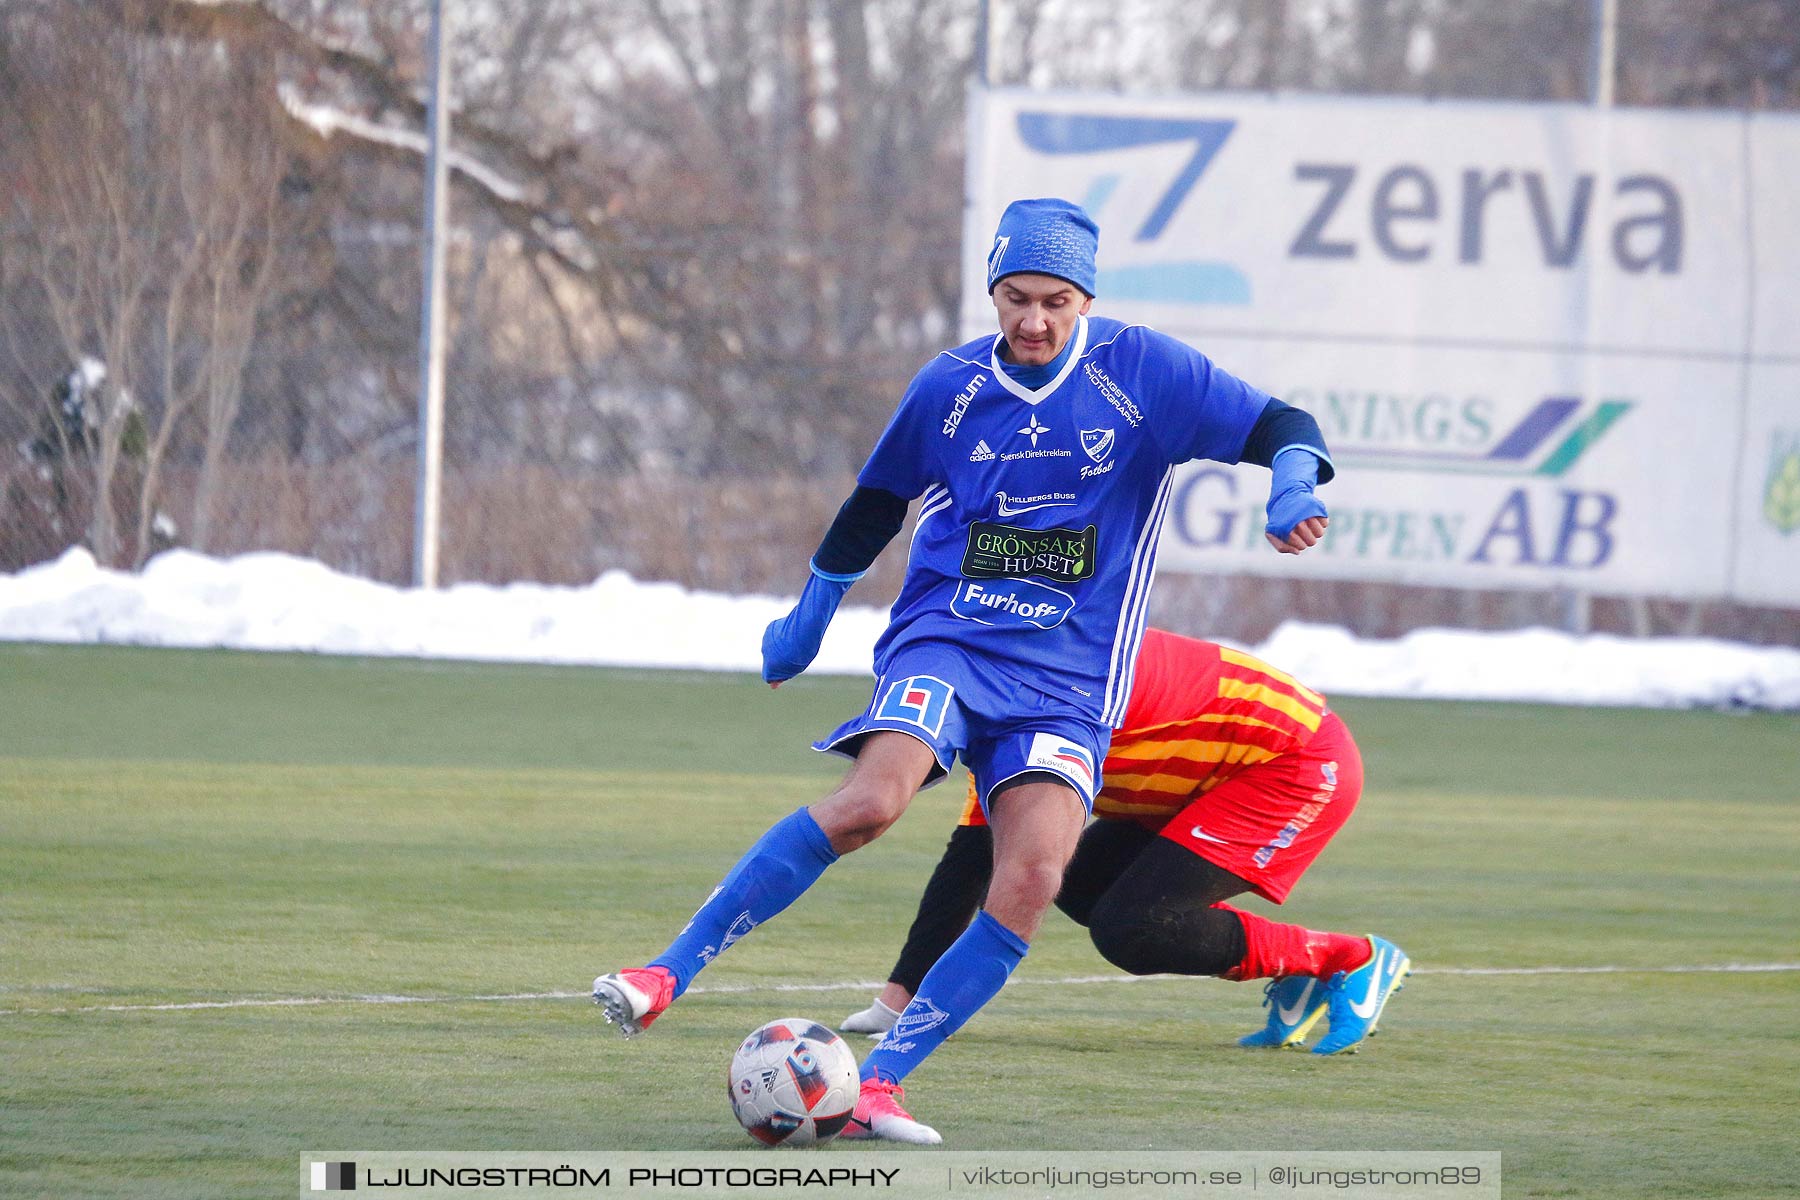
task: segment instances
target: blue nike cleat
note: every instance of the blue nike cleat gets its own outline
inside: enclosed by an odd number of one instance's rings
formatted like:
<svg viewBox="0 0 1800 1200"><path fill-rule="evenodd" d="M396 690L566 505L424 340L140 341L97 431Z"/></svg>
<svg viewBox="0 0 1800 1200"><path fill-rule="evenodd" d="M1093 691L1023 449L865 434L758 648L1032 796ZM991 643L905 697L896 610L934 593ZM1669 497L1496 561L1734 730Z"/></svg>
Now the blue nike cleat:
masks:
<svg viewBox="0 0 1800 1200"><path fill-rule="evenodd" d="M1411 961L1399 947L1383 938L1370 935L1371 957L1367 963L1353 971L1335 973L1324 987L1329 1009L1329 1032L1312 1050L1313 1054L1329 1055L1352 1050L1368 1035L1375 1033L1378 1021L1389 999L1404 986L1402 981L1411 971Z"/></svg>
<svg viewBox="0 0 1800 1200"><path fill-rule="evenodd" d="M1265 1028L1238 1039L1239 1046L1277 1048L1301 1044L1309 1031L1326 1012L1329 995L1325 981L1316 977L1295 975L1272 979L1265 987L1263 1005L1270 1011Z"/></svg>

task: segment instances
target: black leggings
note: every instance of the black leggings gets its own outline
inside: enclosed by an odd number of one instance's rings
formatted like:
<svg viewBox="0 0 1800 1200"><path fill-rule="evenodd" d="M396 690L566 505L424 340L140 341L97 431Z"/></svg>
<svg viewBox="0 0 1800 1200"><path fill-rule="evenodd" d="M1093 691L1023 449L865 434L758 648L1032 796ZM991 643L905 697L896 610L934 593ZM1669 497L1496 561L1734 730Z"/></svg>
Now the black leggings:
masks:
<svg viewBox="0 0 1800 1200"><path fill-rule="evenodd" d="M1073 920L1087 928L1097 950L1112 964L1132 974L1223 975L1241 963L1248 947L1237 915L1211 906L1249 890L1246 881L1133 823L1113 820L1094 821L1082 835L1056 903Z"/></svg>
<svg viewBox="0 0 1800 1200"><path fill-rule="evenodd" d="M1056 902L1065 913L1088 930L1097 949L1111 963L1133 974L1221 975L1239 964L1247 951L1241 924L1235 915L1210 906L1248 890L1247 882L1132 823L1101 819L1090 824L1081 837ZM925 973L964 929L984 897L992 868L992 837L987 826L957 826L921 898L919 908L890 979L915 994Z"/></svg>

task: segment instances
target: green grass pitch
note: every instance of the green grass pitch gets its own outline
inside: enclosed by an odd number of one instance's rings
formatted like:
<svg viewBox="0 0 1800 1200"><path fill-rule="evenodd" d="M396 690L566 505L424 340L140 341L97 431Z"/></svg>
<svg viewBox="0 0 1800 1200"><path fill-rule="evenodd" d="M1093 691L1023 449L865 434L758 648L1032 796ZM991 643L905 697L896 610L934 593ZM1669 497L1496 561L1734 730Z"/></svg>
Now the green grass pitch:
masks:
<svg viewBox="0 0 1800 1200"><path fill-rule="evenodd" d="M837 1019L868 1002L865 990L773 994L770 985L882 979L961 797L956 786L926 792L890 836L833 869L795 908L730 952L654 1031L626 1043L581 998L483 999L582 990L597 971L640 962L659 949L741 849L774 818L822 794L838 771L806 744L866 699L858 680L800 680L773 694L745 676L0 645L0 1195L287 1195L304 1149L744 1149L722 1088L724 1067L740 1035L776 1015ZM1259 987L1212 980L1057 983L1107 972L1079 929L1053 913L1011 987L909 1081L911 1106L957 1149L1459 1149L1503 1151L1508 1196L1774 1196L1794 1186L1793 1130L1800 1103L1800 973L1674 973L1672 966L1800 962L1800 718L1343 700L1339 705L1364 747L1370 784L1360 810L1283 911L1290 920L1393 936L1420 969L1363 1053L1338 1060L1233 1046L1261 1017ZM1627 973L1471 974L1469 968L1630 967ZM429 997L429 1004L369 1004L367 995ZM299 997L330 1004L240 1006Z"/></svg>

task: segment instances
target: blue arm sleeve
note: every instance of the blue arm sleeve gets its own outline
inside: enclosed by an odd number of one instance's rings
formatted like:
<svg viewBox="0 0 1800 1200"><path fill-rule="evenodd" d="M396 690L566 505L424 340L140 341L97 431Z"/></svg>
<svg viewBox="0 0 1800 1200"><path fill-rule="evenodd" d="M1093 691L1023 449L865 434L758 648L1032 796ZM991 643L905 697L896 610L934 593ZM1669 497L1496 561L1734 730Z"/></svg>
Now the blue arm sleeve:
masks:
<svg viewBox="0 0 1800 1200"><path fill-rule="evenodd" d="M825 632L844 595L854 583L855 578L832 578L822 573L815 566L793 611L767 626L762 642L763 676L765 682L778 683L793 678L805 670L817 655Z"/></svg>
<svg viewBox="0 0 1800 1200"><path fill-rule="evenodd" d="M816 658L824 635L845 593L866 571L904 522L907 500L882 488L858 486L842 507L812 560L810 577L793 611L767 626L762 644L764 682L778 683L799 675Z"/></svg>
<svg viewBox="0 0 1800 1200"><path fill-rule="evenodd" d="M1308 413L1271 397L1251 429L1241 456L1243 462L1272 467L1278 456L1285 450L1297 448L1309 451L1317 458L1317 484L1328 483L1335 476L1335 468L1316 420Z"/></svg>
<svg viewBox="0 0 1800 1200"><path fill-rule="evenodd" d="M848 589L864 573L903 524L909 498L918 496L930 482L932 458L921 425L921 396L930 392L929 366L917 374L859 474L857 487L838 513L811 562L811 575L793 611L767 626L762 644L764 680L775 684L800 674L816 656L828 625Z"/></svg>
<svg viewBox="0 0 1800 1200"><path fill-rule="evenodd" d="M1271 468L1271 489L1266 511L1268 518L1266 532L1280 540L1285 540L1299 523L1311 517L1325 517L1329 515L1314 490L1322 465L1328 465L1311 446L1298 445L1284 448L1276 453Z"/></svg>

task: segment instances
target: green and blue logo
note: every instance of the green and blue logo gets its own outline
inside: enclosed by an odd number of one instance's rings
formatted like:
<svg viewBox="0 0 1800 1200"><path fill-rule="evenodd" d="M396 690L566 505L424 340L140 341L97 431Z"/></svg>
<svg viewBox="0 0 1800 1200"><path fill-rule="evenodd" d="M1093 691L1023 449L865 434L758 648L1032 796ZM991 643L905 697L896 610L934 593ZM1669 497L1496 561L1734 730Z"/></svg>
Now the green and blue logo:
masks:
<svg viewBox="0 0 1800 1200"><path fill-rule="evenodd" d="M1555 478L1563 476L1634 406L1632 401L1616 398L1603 399L1589 410L1579 396L1544 397L1510 429L1485 450L1468 450L1359 446L1353 443L1333 455L1342 464L1366 469L1466 473Z"/></svg>
<svg viewBox="0 0 1800 1200"><path fill-rule="evenodd" d="M1359 472L1433 472L1503 476L1512 480L1496 500L1483 488L1474 508L1423 489L1418 501L1335 508L1319 552L1328 557L1386 563L1411 569L1431 563L1481 568L1521 566L1586 572L1606 566L1620 543L1621 498L1605 487L1583 487L1575 469L1635 404L1615 397L1588 403L1575 396L1545 396L1509 427L1497 423L1491 398L1332 391L1317 394L1300 391L1292 396L1318 418L1338 464ZM1187 475L1174 497L1172 535L1195 549L1261 549L1263 521L1260 498L1244 503L1233 475L1219 468L1203 467Z"/></svg>

